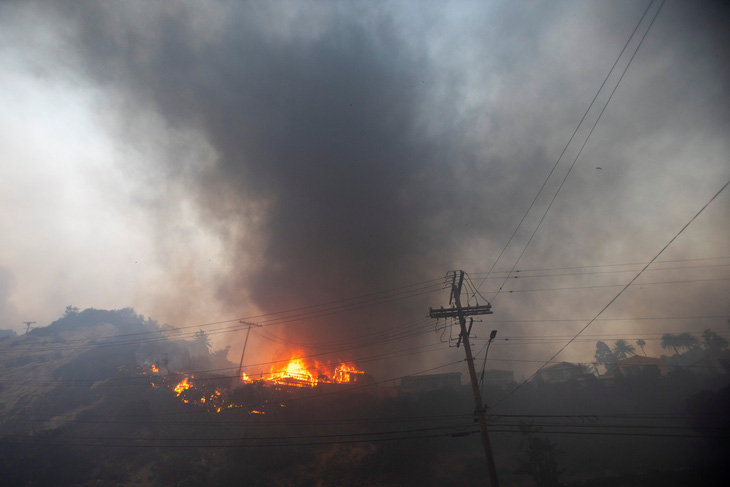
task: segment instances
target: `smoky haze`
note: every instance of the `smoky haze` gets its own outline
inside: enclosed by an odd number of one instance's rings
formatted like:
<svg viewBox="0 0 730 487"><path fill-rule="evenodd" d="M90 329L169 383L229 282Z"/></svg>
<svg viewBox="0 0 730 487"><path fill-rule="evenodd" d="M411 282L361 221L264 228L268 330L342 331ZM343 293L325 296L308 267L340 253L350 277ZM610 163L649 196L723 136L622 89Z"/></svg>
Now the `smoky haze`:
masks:
<svg viewBox="0 0 730 487"><path fill-rule="evenodd" d="M130 296L135 308L166 322L188 325L310 306L438 278L451 269L468 269L479 281L496 260L648 5L571 2L516 5L506 2L467 4L295 2L150 5L140 4L70 4L8 6L14 52L25 70L49 85L75 88L89 102L95 121L107 138L114 163L93 173L105 205L114 200L111 221L127 217L140 238L149 248L147 255L132 241L114 283L132 268L157 269L133 274ZM653 26L564 187L560 183L599 111L595 108L495 270L510 269L530 241L519 267L530 269L649 261L727 179L728 65L727 8L711 1L693 6L668 1ZM509 281L513 293L499 295L500 319L589 319L618 291L591 286L625 284L627 279L595 281L580 277L573 281ZM428 306L447 304L447 291L350 314L335 314L288 325L281 333L295 340L358 334L426 316ZM727 284L703 283L631 293L614 316L671 314L695 315L710 307L717 317L729 311L722 300ZM717 208L668 254L667 259L722 257L729 230ZM530 235L560 185L560 195L532 240ZM480 288L492 298L502 281L493 275ZM560 323L549 331L569 336L583 325ZM550 357L551 350L526 347L516 355ZM600 107L620 78L613 74L598 100ZM78 271L62 267L48 281L59 282ZM6 282L18 283L22 268L9 267ZM572 289L560 296L540 290L558 286ZM532 334L531 325L512 325L516 334ZM654 5L638 33L645 32L658 5ZM508 346L494 358L516 359ZM45 35L32 37L30 25L37 26ZM714 207L728 208L725 194Z"/></svg>
<svg viewBox="0 0 730 487"><path fill-rule="evenodd" d="M251 301L262 313L327 302L443 275L458 232L467 231L469 218L488 211L483 202L474 203L470 194L459 186L455 169L475 159L471 146L459 147L464 127L454 121L437 121L438 132L428 131L423 118L455 115L424 112L424 99L434 87L433 70L422 47L405 45L394 25L380 12L332 9L319 14L299 13L317 24L310 29L291 19L292 33L271 32L273 12L249 5L234 8L204 40L195 29L195 17L161 11L151 26L125 22L102 7L62 13L79 29L74 40L82 68L102 84L110 84L110 96L120 97L127 111L153 110L163 123L180 131L195 130L209 147L210 164L189 171L177 156L158 161L165 177L185 187L209 227L225 241L226 270L216 286L216 295L228 310L240 311L242 302ZM340 319L317 319L318 333L325 336L343 328ZM139 117L130 114L115 130L137 134ZM164 206L152 206L151 212L165 211ZM427 313L420 302L419 316Z"/></svg>

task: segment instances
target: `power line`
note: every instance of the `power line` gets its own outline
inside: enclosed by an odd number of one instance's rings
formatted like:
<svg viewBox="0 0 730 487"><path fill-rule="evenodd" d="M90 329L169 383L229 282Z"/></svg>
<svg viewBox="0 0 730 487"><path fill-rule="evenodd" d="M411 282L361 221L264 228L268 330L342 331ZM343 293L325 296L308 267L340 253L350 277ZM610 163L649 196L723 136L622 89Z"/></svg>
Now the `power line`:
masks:
<svg viewBox="0 0 730 487"><path fill-rule="evenodd" d="M166 335L183 330L192 330L174 336L177 337L192 337L200 329L212 326L236 323L236 325L218 331L236 331L244 328L239 321L253 321L259 318L273 317L279 315L286 315L277 319L258 320L261 323L265 323L269 326L284 323L358 309L388 302L392 302L438 291L443 288L437 283L442 283L442 278L437 278L357 296L298 308L294 308L262 314L171 328L131 333L94 337L93 340L102 340L153 335ZM66 343L86 342L91 339L75 339L66 341ZM166 337L154 336L150 339L168 338ZM322 308L317 311L311 311L318 308ZM381 298L374 298L380 294ZM351 303L346 306L342 303Z"/></svg>
<svg viewBox="0 0 730 487"><path fill-rule="evenodd" d="M598 264L562 267L517 269L513 273L562 270L566 270L590 268L610 267L621 266L643 266L648 262L630 262L626 263ZM701 261L714 260L721 260L730 259L730 256L726 256L722 257L697 258L689 259L678 259L657 261L653 264L658 265L670 263L675 263ZM472 274L477 275L486 274L484 275L497 274L508 274L512 271L506 270L502 271L486 272L472 272ZM687 266L688 269L694 266Z"/></svg>
<svg viewBox="0 0 730 487"><path fill-rule="evenodd" d="M622 284L610 284L608 285L574 286L570 287L560 287L518 290L508 290L502 292L509 294L518 293L551 291L568 290L575 290L594 289L625 286ZM730 280L730 277L726 278L695 279L683 280L664 281L650 282L644 282L637 284L640 286L687 283L706 282L725 281Z"/></svg>
<svg viewBox="0 0 730 487"><path fill-rule="evenodd" d="M496 407L518 390L527 382L534 377L553 360L579 336L604 312L641 276L645 269L649 267L695 220L725 189L730 183L729 179L710 199L669 241L642 270L638 272L636 276L620 290L618 294L612 299L600 310L596 316L592 319L547 361L540 367L529 377L498 402L494 407Z"/></svg>
<svg viewBox="0 0 730 487"><path fill-rule="evenodd" d="M674 320L697 319L727 319L728 315L696 315L694 316L675 316L653 317L612 318L599 318L593 321L635 321L658 320ZM516 320L490 320L489 323L534 323L557 322L584 322L591 318L580 319L576 319L548 319Z"/></svg>
<svg viewBox="0 0 730 487"><path fill-rule="evenodd" d="M528 271L524 271L518 275L513 275L520 271L517 271L513 274L508 276L509 279L520 279L522 280L532 278L554 277L575 276L590 276L602 274L613 274L635 272L637 269L625 269L623 270L609 270L586 272L575 272L555 274L546 274L524 275L523 273ZM674 270L696 269L707 268L730 267L730 264L715 264L713 265L685 266L677 267L669 267L654 269L647 269L647 272L654 272ZM486 279L498 280L503 278L503 276L498 276L494 277L487 277Z"/></svg>
<svg viewBox="0 0 730 487"><path fill-rule="evenodd" d="M322 309L316 312L311 312L274 319L259 321L263 326L270 326L326 316L334 314L401 300L440 291L442 287L433 285L426 288L417 289L418 293L411 293L404 296L401 293L385 296L378 301L357 302L347 307L342 306ZM119 346L133 344L152 343L162 341L167 341L170 337L166 330L156 330L152 331L75 340L73 342L84 342L106 340L108 342L74 346L68 344L49 346L43 343L37 345L44 346L44 350L59 350L82 349L97 347ZM211 335L241 330L247 326L238 323L234 325L206 331L206 334ZM122 338L144 335L148 338L111 342L107 340ZM194 337L198 331L177 335L171 337L178 339ZM197 328L229 323L234 320L227 320L219 322L197 325ZM5 346L6 351L28 351L31 349L12 346ZM289 312L269 313L271 315Z"/></svg>
<svg viewBox="0 0 730 487"><path fill-rule="evenodd" d="M60 438L39 438L36 434L32 437L8 437L4 441L8 443L21 444L40 444L61 445L71 447L143 448L194 448L198 449L207 448L221 449L230 448L252 448L298 446L310 446L391 441L419 440L423 439L453 437L461 437L479 433L479 430L463 429L463 431L393 437L362 438L363 434L359 438L315 441L276 441L276 438L248 440L244 437L232 439L227 443L214 444L210 443L194 443L199 440L194 438L182 440L177 443L158 443L158 439L142 438L129 439L128 443L109 443L109 441L122 441L127 438L101 437L96 438L90 437L89 442L68 442L74 437ZM710 435L704 434L676 433L620 432L610 431L540 431L545 435L580 435L603 436L622 436L656 438L672 438L683 439L694 438L703 439L710 438L727 439L727 434ZM509 434L524 434L518 429L491 429L490 432Z"/></svg>
<svg viewBox="0 0 730 487"><path fill-rule="evenodd" d="M514 270L523 256L553 205L561 191L564 184L578 160L606 109L631 64L648 34L664 4L664 0L662 2L657 10L624 69L589 132L575 158L562 180L546 209L514 264L511 271ZM637 26L628 41L630 41L644 17L655 1L652 0L643 15ZM501 290L504 282L495 295L495 300Z"/></svg>
<svg viewBox="0 0 730 487"><path fill-rule="evenodd" d="M653 2L652 0L642 15L621 51L608 72L568 141L561 152L528 208L517 225L488 272L487 276L490 274L514 238L517 232L522 225L544 189L577 133L607 82L627 48L632 38L643 21ZM486 278L477 286L477 290L480 288ZM517 265L517 261L512 269Z"/></svg>

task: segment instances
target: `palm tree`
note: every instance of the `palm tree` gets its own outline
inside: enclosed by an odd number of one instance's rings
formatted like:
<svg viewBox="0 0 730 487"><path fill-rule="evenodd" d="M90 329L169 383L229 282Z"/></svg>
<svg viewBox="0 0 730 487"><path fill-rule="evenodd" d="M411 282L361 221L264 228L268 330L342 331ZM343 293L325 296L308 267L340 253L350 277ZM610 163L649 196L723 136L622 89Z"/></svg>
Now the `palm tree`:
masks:
<svg viewBox="0 0 730 487"><path fill-rule="evenodd" d="M647 356L645 352L644 347L646 344L646 343L643 339L639 339L636 343L641 349L645 356Z"/></svg>
<svg viewBox="0 0 730 487"><path fill-rule="evenodd" d="M698 338L690 333L685 332L677 335L678 347L686 348L689 351L700 347L700 342Z"/></svg>
<svg viewBox="0 0 730 487"><path fill-rule="evenodd" d="M662 336L660 345L664 349L672 349L675 351L675 355L679 355L677 347L678 345L677 340L677 336L670 333L666 333Z"/></svg>
<svg viewBox="0 0 730 487"><path fill-rule="evenodd" d="M702 335L705 348L709 351L711 356L717 356L721 351L725 349L729 346L728 341L724 338L718 335L709 328L704 331Z"/></svg>
<svg viewBox="0 0 730 487"><path fill-rule="evenodd" d="M614 342L613 352L618 360L626 359L630 355L635 355L635 348L624 339L619 339Z"/></svg>

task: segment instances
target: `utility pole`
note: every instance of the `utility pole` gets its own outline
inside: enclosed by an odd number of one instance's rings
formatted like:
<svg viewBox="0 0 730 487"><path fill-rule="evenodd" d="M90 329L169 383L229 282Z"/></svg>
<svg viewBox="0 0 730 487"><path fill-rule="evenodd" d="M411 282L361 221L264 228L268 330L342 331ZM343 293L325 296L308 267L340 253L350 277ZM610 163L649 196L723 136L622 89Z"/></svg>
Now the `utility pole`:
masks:
<svg viewBox="0 0 730 487"><path fill-rule="evenodd" d="M485 412L478 383L469 340L469 332L466 327L466 316L492 314L491 305L473 306L462 307L460 299L461 290L464 278L464 271L456 271L452 271L453 275L449 305L453 301L456 305L448 309L429 309L429 317L434 318L451 318L458 317L460 328L460 339L463 343L476 406L476 414L480 426L482 442L486 457L491 487L499 487L494 458L488 433ZM457 285L457 272L460 274Z"/></svg>
<svg viewBox="0 0 730 487"><path fill-rule="evenodd" d="M238 322L248 326L247 332L243 348L240 362L238 372L238 377L241 378L242 376L242 369L244 356L249 335L252 327L261 327L262 325L255 323L240 321Z"/></svg>
<svg viewBox="0 0 730 487"><path fill-rule="evenodd" d="M25 321L27 322L22 322L26 325L26 329L25 334L27 334L31 327L31 325L35 324L37 322L35 321Z"/></svg>

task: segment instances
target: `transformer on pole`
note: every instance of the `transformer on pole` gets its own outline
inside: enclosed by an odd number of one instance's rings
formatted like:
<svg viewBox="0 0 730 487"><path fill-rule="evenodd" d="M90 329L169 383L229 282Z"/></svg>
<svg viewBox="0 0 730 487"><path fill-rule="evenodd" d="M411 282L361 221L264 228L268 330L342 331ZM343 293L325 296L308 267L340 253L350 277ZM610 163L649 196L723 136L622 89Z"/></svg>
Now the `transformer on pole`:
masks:
<svg viewBox="0 0 730 487"><path fill-rule="evenodd" d="M498 481L492 449L488 433L484 407L478 383L469 340L469 331L466 327L466 316L492 314L491 305L473 306L462 307L460 299L461 291L464 278L464 271L452 271L452 280L449 304L455 303L451 308L429 309L429 317L434 318L458 318L460 329L459 342L463 342L466 359L476 406L475 413L480 426L482 442L489 472L490 484L494 487L498 487ZM459 276L457 284L457 272Z"/></svg>

